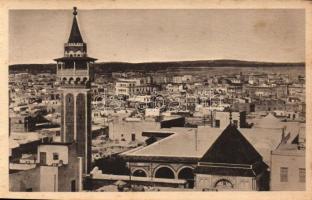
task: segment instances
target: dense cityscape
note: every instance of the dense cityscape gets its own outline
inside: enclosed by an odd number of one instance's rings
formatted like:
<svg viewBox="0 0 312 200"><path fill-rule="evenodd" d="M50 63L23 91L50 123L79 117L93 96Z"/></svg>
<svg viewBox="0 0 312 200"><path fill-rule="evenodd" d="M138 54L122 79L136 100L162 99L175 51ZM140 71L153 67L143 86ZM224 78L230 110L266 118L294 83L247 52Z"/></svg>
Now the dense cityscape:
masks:
<svg viewBox="0 0 312 200"><path fill-rule="evenodd" d="M10 191L122 191L229 191L276 191L305 190L305 123L306 117L305 74L305 64L289 66L222 66L177 68L173 70L144 71L140 70L115 71L107 73L93 73L92 67L97 59L88 57L86 45L82 38L76 19L77 12L75 8L69 41L64 45L64 57L55 59L56 73L28 72L10 72L9 77L9 165Z"/></svg>

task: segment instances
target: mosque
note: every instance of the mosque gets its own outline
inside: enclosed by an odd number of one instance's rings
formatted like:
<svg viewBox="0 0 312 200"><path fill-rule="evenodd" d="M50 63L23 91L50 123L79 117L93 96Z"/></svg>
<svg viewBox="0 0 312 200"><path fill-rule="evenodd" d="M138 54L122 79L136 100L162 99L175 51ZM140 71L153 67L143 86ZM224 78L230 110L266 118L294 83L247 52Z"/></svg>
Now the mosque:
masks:
<svg viewBox="0 0 312 200"><path fill-rule="evenodd" d="M120 154L127 162L130 172L130 179L155 184L177 187L181 186L201 190L215 191L230 190L249 191L268 190L268 182L271 151L277 148L280 144L297 136L298 131L294 128L288 132L288 128L269 115L263 120L258 121L253 128L243 128L233 121L230 113L229 124L221 128L215 128L201 125L197 128L189 128L171 129L166 133L164 132L149 130L158 140L151 144L133 149ZM78 11L74 8L72 26L68 41L64 45L64 53L63 57L55 59L57 63L57 75L61 84L62 107L61 112L61 142L45 142L38 146L37 166L32 169L10 174L10 191L84 191L85 180L92 173L91 164L91 94L90 90L93 77L91 67L97 59L87 56L87 44L83 41L78 24L77 19ZM272 127L263 127L269 124Z"/></svg>

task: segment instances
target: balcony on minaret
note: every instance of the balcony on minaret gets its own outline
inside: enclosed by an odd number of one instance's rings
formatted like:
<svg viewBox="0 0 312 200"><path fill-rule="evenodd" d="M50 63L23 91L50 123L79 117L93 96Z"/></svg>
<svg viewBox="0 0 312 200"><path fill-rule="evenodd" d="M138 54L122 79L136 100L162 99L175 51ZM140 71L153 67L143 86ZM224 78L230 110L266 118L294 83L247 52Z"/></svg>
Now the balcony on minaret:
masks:
<svg viewBox="0 0 312 200"><path fill-rule="evenodd" d="M77 17L78 12L76 7L74 7L72 28L67 42L64 45L64 55L60 58L54 59L57 63L57 75L60 81L62 87L85 88L85 87L90 88L90 83L93 79L91 69L92 64L98 59L88 57L87 52L87 44L84 42L79 29Z"/></svg>
<svg viewBox="0 0 312 200"><path fill-rule="evenodd" d="M90 67L94 60L88 57L62 57L64 58L57 59L57 75L61 83L61 85L71 87L84 87L88 85L93 79L92 73Z"/></svg>

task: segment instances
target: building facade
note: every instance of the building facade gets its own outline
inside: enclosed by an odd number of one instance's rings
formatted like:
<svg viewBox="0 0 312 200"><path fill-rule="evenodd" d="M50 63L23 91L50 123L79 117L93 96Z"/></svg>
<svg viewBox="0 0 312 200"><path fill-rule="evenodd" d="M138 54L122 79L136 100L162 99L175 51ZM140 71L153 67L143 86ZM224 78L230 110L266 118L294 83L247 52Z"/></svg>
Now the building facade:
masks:
<svg viewBox="0 0 312 200"><path fill-rule="evenodd" d="M306 179L305 156L305 149L300 149L298 145L294 144L284 144L279 146L276 150L272 151L271 156L271 179L270 190L275 191L305 191Z"/></svg>
<svg viewBox="0 0 312 200"><path fill-rule="evenodd" d="M200 190L227 191L249 191L268 190L269 181L268 177L269 177L268 167L264 162L261 155L257 151L240 132L232 122L225 129L199 161L194 171L195 173L195 188Z"/></svg>

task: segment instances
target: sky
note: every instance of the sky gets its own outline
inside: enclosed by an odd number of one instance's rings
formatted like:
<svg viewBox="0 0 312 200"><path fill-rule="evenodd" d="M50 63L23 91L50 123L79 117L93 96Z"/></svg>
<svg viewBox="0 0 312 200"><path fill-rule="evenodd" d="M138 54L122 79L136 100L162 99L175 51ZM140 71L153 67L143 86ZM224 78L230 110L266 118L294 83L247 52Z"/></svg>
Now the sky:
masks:
<svg viewBox="0 0 312 200"><path fill-rule="evenodd" d="M176 9L160 10L131 10L127 9L83 10L78 9L78 21L83 40L88 44L88 55L98 59L98 62L142 62L196 60L229 59L236 59L252 61L287 62L303 62L305 58L305 15L304 10L296 9L200 9L180 10ZM9 64L41 63L54 63L53 58L63 57L64 45L68 39L73 18L72 10L10 10L9 15Z"/></svg>

